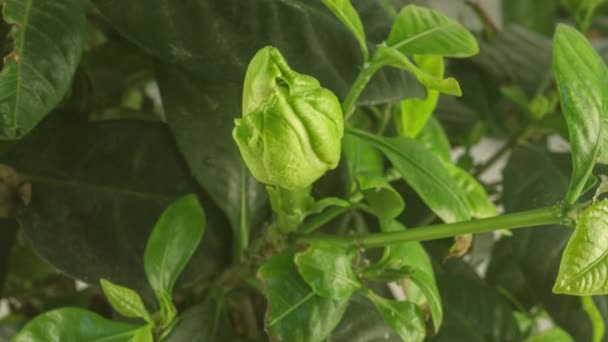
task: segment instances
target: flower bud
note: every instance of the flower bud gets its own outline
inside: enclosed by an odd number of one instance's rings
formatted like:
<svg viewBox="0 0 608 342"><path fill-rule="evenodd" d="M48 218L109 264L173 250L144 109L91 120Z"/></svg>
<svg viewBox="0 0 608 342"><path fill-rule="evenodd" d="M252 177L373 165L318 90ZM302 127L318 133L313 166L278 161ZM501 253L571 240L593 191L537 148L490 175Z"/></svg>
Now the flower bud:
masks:
<svg viewBox="0 0 608 342"><path fill-rule="evenodd" d="M266 47L259 51L254 57L249 66L245 77L242 108L244 117L236 120L233 136L239 147L242 157L255 178L264 183L288 189L306 188L319 178L328 170L336 168L340 158L343 129L343 117L339 99L330 91L320 86L319 82L311 76L299 74L291 69L279 51L272 47Z"/></svg>

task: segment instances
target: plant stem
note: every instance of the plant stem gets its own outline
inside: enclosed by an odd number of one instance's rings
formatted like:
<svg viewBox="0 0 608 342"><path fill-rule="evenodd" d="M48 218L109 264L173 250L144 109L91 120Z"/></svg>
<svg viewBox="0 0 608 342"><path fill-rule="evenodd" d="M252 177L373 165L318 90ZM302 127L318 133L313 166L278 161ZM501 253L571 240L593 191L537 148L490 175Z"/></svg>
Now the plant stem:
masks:
<svg viewBox="0 0 608 342"><path fill-rule="evenodd" d="M381 67L380 63L375 63L373 57L371 62L365 63L359 74L355 80L342 104L343 115L347 118L353 113L356 103L361 94L373 76Z"/></svg>
<svg viewBox="0 0 608 342"><path fill-rule="evenodd" d="M374 233L362 235L338 236L319 236L303 237L299 238L300 242L308 243L315 242L327 242L340 245L344 247L357 248L378 248L401 243L432 240L446 238L464 234L472 234L500 230L521 228L557 224L563 224L566 220L563 215L561 205L551 207L472 221L426 226L399 232L394 232Z"/></svg>
<svg viewBox="0 0 608 342"><path fill-rule="evenodd" d="M249 230L247 216L247 203L246 199L247 193L247 172L244 163L241 168L241 185L240 183L241 209L239 227L238 245L236 259L234 260L240 260L242 253L248 248L249 240Z"/></svg>

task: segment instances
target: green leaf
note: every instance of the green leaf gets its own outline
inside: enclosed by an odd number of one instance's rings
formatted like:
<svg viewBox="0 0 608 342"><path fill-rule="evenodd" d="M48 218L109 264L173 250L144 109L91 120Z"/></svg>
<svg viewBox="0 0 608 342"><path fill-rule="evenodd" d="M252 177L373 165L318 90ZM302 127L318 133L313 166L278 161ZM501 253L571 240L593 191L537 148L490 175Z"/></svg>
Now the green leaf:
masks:
<svg viewBox="0 0 608 342"><path fill-rule="evenodd" d="M367 46L365 31L358 13L349 0L323 0L323 2L342 23L349 29L356 39L359 44L364 60L367 61L369 54Z"/></svg>
<svg viewBox="0 0 608 342"><path fill-rule="evenodd" d="M128 288L114 284L105 279L101 279L100 282L102 289L106 297L114 309L123 316L130 318L142 318L151 324L153 321L142 300L138 293Z"/></svg>
<svg viewBox="0 0 608 342"><path fill-rule="evenodd" d="M566 8L571 14L575 19L577 23L581 30L586 31L591 24L592 19L594 14L596 10L605 0L561 0L562 6Z"/></svg>
<svg viewBox="0 0 608 342"><path fill-rule="evenodd" d="M106 319L92 312L86 310L75 308L63 308L47 312L35 318L26 325L11 341L16 342L46 341L51 342L80 341L104 341L129 342L143 329L151 330L149 328L123 323L114 322Z"/></svg>
<svg viewBox="0 0 608 342"><path fill-rule="evenodd" d="M386 41L389 46L398 50L405 55L434 55L450 57L469 57L479 53L479 48L477 42L473 35L463 26L457 22L434 10L413 5L403 7L396 18L391 31Z"/></svg>
<svg viewBox="0 0 608 342"><path fill-rule="evenodd" d="M604 128L608 123L607 103L608 93L608 70L602 60L585 37L573 28L560 24L557 29L554 41L554 71L559 90L561 105L569 130L573 162L573 171L570 185L566 198L568 204L574 203L581 193L597 161L608 163L608 137Z"/></svg>
<svg viewBox="0 0 608 342"><path fill-rule="evenodd" d="M404 137L396 139L377 136L356 129L347 129L346 135L354 137L372 145L384 153L405 180L422 198L425 203L441 218L446 222L466 221L470 217L468 211L465 197L438 158L433 155L419 142Z"/></svg>
<svg viewBox="0 0 608 342"><path fill-rule="evenodd" d="M385 299L369 291L367 297L371 300L386 322L404 341L424 341L426 334L426 330L423 317L416 305L410 302Z"/></svg>
<svg viewBox="0 0 608 342"><path fill-rule="evenodd" d="M414 138L423 130L436 107L439 97L439 92L436 90L428 89L425 99L408 99L401 102L401 110L400 115L396 116L397 124L397 129L400 135L412 138ZM439 79L444 77L445 66L443 57L439 56L426 55L424 56L414 56L415 61L420 69Z"/></svg>
<svg viewBox="0 0 608 342"><path fill-rule="evenodd" d="M379 46L374 55L374 57L371 63L381 66L391 66L409 71L417 78L419 82L429 89L438 91L450 95L461 96L462 94L459 84L454 78L445 78L437 77L422 69L410 61L408 57L402 54L400 51L393 47Z"/></svg>
<svg viewBox="0 0 608 342"><path fill-rule="evenodd" d="M371 301L359 295L354 295L351 300L341 322L331 334L329 340L335 342L350 342L354 341L361 342L401 342L402 340L395 332L392 328L387 325L382 317Z"/></svg>
<svg viewBox="0 0 608 342"><path fill-rule="evenodd" d="M348 300L333 300L318 296L302 278L298 272L293 261L295 256L293 250L288 250L275 256L263 265L259 270L259 274L266 287L266 294L268 301L268 307L265 319L266 329L272 337L284 341L297 342L308 341L312 342L323 341L339 323L348 305Z"/></svg>
<svg viewBox="0 0 608 342"><path fill-rule="evenodd" d="M188 74L194 71L208 81L219 80L238 86L242 83L246 68L252 56L263 46L274 46L282 52L295 70L314 77L340 97L345 96L362 63L359 45L352 35L325 7L321 1L299 0L250 0L245 6L241 0L193 0L186 5L182 3L168 3L163 0L133 0L123 6L116 6L115 0L93 0L96 7L115 28L134 43L163 61L187 69ZM391 102L422 95L422 90L408 73L395 70L383 70L372 81L360 101L367 104ZM366 26L379 31L388 31L391 20L378 1L356 0L352 2L364 21L369 13L374 21ZM240 103L240 95L227 102ZM127 13L141 13L136 18ZM313 63L309 61L324 61L321 63ZM233 111L226 110L231 116Z"/></svg>
<svg viewBox="0 0 608 342"><path fill-rule="evenodd" d="M296 253L295 263L301 276L312 288L315 294L329 299L348 300L354 292L358 290L361 286L351 267L351 256L347 255L347 250L343 249L338 246L327 243L313 243L303 252Z"/></svg>
<svg viewBox="0 0 608 342"><path fill-rule="evenodd" d="M595 295L608 293L608 257L605 253L608 249L608 200L604 200L587 208L578 220L575 230L564 251L560 268L553 292L575 295Z"/></svg>
<svg viewBox="0 0 608 342"><path fill-rule="evenodd" d="M217 299L211 296L201 304L193 306L180 314L180 318L177 324L173 329L170 335L167 337L166 342L180 342L203 341L235 341L236 337L226 311L225 306L221 297Z"/></svg>
<svg viewBox="0 0 608 342"><path fill-rule="evenodd" d="M349 168L351 176L356 180L356 185L362 192L365 197L367 203L376 215L384 219L392 219L400 215L404 208L405 204L401 196L389 183L384 175L384 168L382 156L373 146L357 138L350 136L343 137L343 149Z"/></svg>
<svg viewBox="0 0 608 342"><path fill-rule="evenodd" d="M559 328L551 328L553 329L546 330L539 334L529 337L523 342L574 342L571 336L565 331Z"/></svg>
<svg viewBox="0 0 608 342"><path fill-rule="evenodd" d="M470 174L461 168L450 163L446 163L445 166L453 178L464 195L471 217L476 218L484 218L497 216L499 213L496 207L489 198L487 193L483 186Z"/></svg>
<svg viewBox="0 0 608 342"><path fill-rule="evenodd" d="M363 277L368 279L384 281L397 281L409 278L421 291L430 309L433 320L435 331L438 331L442 323L443 317L443 311L439 291L436 284L433 267L430 259L425 250L420 243L414 242L385 247L382 258L375 264L364 270ZM382 231L387 232L402 231L406 228L397 221L394 220L382 225Z"/></svg>
<svg viewBox="0 0 608 342"><path fill-rule="evenodd" d="M145 303L153 305L154 298L144 270L143 259L146 242L159 216L172 202L187 193L200 191L179 153L166 125L148 122L122 121L90 123L59 115L50 117L16 145L13 151L2 158L2 162L15 167L33 185L32 203L19 219L21 225L35 252L62 272L93 285L97 285L101 277L135 290L141 295ZM218 208L202 193L208 221L206 237L178 283L179 288L194 282L200 282L215 276L230 263L230 230L225 228L230 224Z"/></svg>
<svg viewBox="0 0 608 342"><path fill-rule="evenodd" d="M78 67L84 44L85 32L85 18L83 4L81 0L67 0L59 3L29 0L6 0L3 4L3 12L4 20L13 26L11 33L15 48L6 58L0 78L0 139L16 139L24 136L60 103L71 84L72 77Z"/></svg>
<svg viewBox="0 0 608 342"><path fill-rule="evenodd" d="M157 222L148 240L144 256L144 263L146 274L151 285L161 306L161 311L166 310L164 318L165 323L171 322L176 314L172 301L172 294L175 283L197 248L204 234L206 225L206 217L203 209L195 195L187 195L176 201L165 210Z"/></svg>
<svg viewBox="0 0 608 342"><path fill-rule="evenodd" d="M558 8L556 0L539 0L535 1L523 0L511 0L502 2L502 13L505 26L511 24L517 24L528 29L548 36L553 34Z"/></svg>
<svg viewBox="0 0 608 342"><path fill-rule="evenodd" d="M473 276L446 273L439 275L437 279L441 293L445 315L442 327L436 336L431 337L427 340L435 342L440 341L494 341L498 342L509 341L520 341L521 338L518 325L514 318L511 306L494 288L490 287L480 280L473 278L475 274L472 270Z"/></svg>
<svg viewBox="0 0 608 342"><path fill-rule="evenodd" d="M441 124L438 120L431 116L428 120L424 128L420 132L417 137L417 140L419 140L442 161L446 163L451 163L451 148L449 140Z"/></svg>

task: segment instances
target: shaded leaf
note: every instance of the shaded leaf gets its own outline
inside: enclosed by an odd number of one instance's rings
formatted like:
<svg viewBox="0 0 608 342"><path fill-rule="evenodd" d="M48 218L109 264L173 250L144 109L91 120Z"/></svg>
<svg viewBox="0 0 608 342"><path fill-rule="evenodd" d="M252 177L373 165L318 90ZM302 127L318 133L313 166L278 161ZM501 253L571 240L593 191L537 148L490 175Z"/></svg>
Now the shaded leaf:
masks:
<svg viewBox="0 0 608 342"><path fill-rule="evenodd" d="M331 341L340 342L350 342L354 341L361 342L401 342L401 339L390 326L388 326L378 311L369 300L359 295L355 295L351 300L341 322L328 339Z"/></svg>
<svg viewBox="0 0 608 342"><path fill-rule="evenodd" d="M265 320L266 328L270 335L280 340L293 342L308 341L321 341L327 337L340 321L348 304L348 300L334 300L323 298L315 294L310 287L301 277L297 270L293 261L295 256L293 251L288 250L272 258L259 269L259 275L265 283L267 293L268 307Z"/></svg>
<svg viewBox="0 0 608 342"><path fill-rule="evenodd" d="M13 26L11 33L14 40L15 49L5 58L5 64L0 76L0 138L5 139L15 139L23 137L51 111L58 105L69 88L74 74L78 66L84 45L85 31L85 18L82 0L68 0L60 2L25 0L6 0L3 4L3 19Z"/></svg>
<svg viewBox="0 0 608 342"><path fill-rule="evenodd" d="M517 24L528 29L548 36L553 34L557 13L558 5L556 0L539 0L535 1L523 0L511 0L502 2L502 14L505 25L513 24Z"/></svg>
<svg viewBox="0 0 608 342"><path fill-rule="evenodd" d="M386 299L374 294L370 290L368 297L373 303L384 319L387 324L392 327L395 332L405 341L423 341L426 335L424 320L421 313L415 304L407 301L399 301Z"/></svg>
<svg viewBox="0 0 608 342"><path fill-rule="evenodd" d="M222 301L210 297L202 303L194 306L181 313L179 321L165 341L169 342L213 341L232 341L236 339Z"/></svg>

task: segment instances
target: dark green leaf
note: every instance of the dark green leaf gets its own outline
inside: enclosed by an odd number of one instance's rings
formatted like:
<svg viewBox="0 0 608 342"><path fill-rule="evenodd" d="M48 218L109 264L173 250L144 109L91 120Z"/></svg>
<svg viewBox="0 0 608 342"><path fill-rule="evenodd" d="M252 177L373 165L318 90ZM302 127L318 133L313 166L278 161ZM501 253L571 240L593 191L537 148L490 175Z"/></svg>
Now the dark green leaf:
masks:
<svg viewBox="0 0 608 342"><path fill-rule="evenodd" d="M31 321L13 338L12 342L26 342L43 341L47 342L86 341L105 341L128 342L143 329L149 330L149 328L129 324L114 322L106 319L92 312L86 310L74 308L64 308L45 313L37 317Z"/></svg>
<svg viewBox="0 0 608 342"><path fill-rule="evenodd" d="M58 105L69 88L83 50L85 34L85 18L83 4L81 0L69 0L58 2L27 0L6 0L3 4L3 15L6 22L13 25L12 33L15 49L5 59L5 64L0 76L0 139L14 139L23 137L45 116Z"/></svg>
<svg viewBox="0 0 608 342"><path fill-rule="evenodd" d="M434 10L413 5L410 5L403 8L399 13L395 20L390 34L387 39L387 44L391 47L397 49L405 55L436 55L450 57L469 57L478 53L479 49L477 42L473 35L463 26L457 22Z"/></svg>
<svg viewBox="0 0 608 342"><path fill-rule="evenodd" d="M296 253L295 263L301 276L312 288L315 294L329 299L348 300L354 292L358 290L361 286L351 266L351 257L347 254L347 250L343 249L338 246L326 243L316 243L311 245L303 252Z"/></svg>
<svg viewBox="0 0 608 342"><path fill-rule="evenodd" d="M123 34L139 46L163 60L197 72L208 80L218 80L241 85L250 58L262 47L270 45L279 49L295 70L314 77L340 97L345 96L362 63L359 51L359 45L350 32L328 11L320 0L251 0L245 4L240 0L194 0L187 3L167 3L163 0L137 0L119 4L114 0L93 0L99 11ZM412 78L405 73L393 70L385 70L374 79L361 99L363 103L393 102L408 97L423 95L421 89ZM387 27L391 22L389 15L383 11L379 0L373 0L373 4L369 5L369 0L354 1L355 8L363 8L367 12L359 12L363 17L368 12L373 12L378 23ZM230 100L240 104L240 95ZM309 61L324 61L321 63L313 63ZM140 13L136 17L130 13Z"/></svg>
<svg viewBox="0 0 608 342"><path fill-rule="evenodd" d="M167 342L218 341L233 341L236 339L228 318L222 301L211 297L201 304L196 305L181 313L179 321L171 333L167 338Z"/></svg>
<svg viewBox="0 0 608 342"><path fill-rule="evenodd" d="M608 260L606 254L608 247L608 200L604 200L587 208L578 220L574 233L565 248L556 282L553 291L557 293L576 295L589 295L608 294Z"/></svg>
<svg viewBox="0 0 608 342"><path fill-rule="evenodd" d="M443 318L443 313L440 294L436 284L433 268L430 260L425 250L420 243L414 242L385 247L384 253L381 259L375 264L365 270L363 276L369 279L389 281L395 281L409 278L422 293L430 309L434 325L436 332L440 328ZM406 229L397 221L392 221L382 225L382 230L388 232L401 231Z"/></svg>
<svg viewBox="0 0 608 342"><path fill-rule="evenodd" d="M374 294L370 290L368 297L373 303L384 319L387 324L392 327L395 332L405 341L423 341L426 335L424 320L421 313L415 304L407 301L388 300Z"/></svg>
<svg viewBox="0 0 608 342"><path fill-rule="evenodd" d="M402 342L401 338L397 335L393 329L386 324L383 318L375 308L371 301L359 295L355 295L351 300L341 322L329 337L329 341L336 342L350 342L354 341L361 342Z"/></svg>
<svg viewBox="0 0 608 342"><path fill-rule="evenodd" d="M608 114L605 107L608 94L608 70L602 60L585 37L574 29L564 25L559 25L554 39L554 71L559 90L561 105L569 130L573 161L573 171L570 187L566 196L566 200L568 204L574 203L582 191L592 171L596 161L608 162L608 133L603 129L608 123Z"/></svg>
<svg viewBox="0 0 608 342"><path fill-rule="evenodd" d="M557 13L557 0L539 0L535 1L523 0L510 0L502 2L502 14L505 25L513 24L517 24L528 29L548 36L553 34Z"/></svg>
<svg viewBox="0 0 608 342"><path fill-rule="evenodd" d="M123 316L130 318L142 318L148 322L152 322L152 318L145 307L141 298L138 293L126 287L125 287L114 284L107 280L101 279L100 281L102 289L106 297L114 309Z"/></svg>
<svg viewBox="0 0 608 342"><path fill-rule="evenodd" d="M143 259L145 243L156 221L164 209L182 195L198 189L174 146L174 141L163 124L127 121L86 124L58 117L45 122L5 157L4 162L15 167L33 184L32 203L20 220L26 234L38 254L65 273L91 284L97 284L100 278L105 278L138 291L147 303L152 294L144 272ZM180 282L181 286L216 275L230 261L228 222L207 199L208 229L206 237Z"/></svg>
<svg viewBox="0 0 608 342"><path fill-rule="evenodd" d="M443 166L440 160L436 157L419 142L404 137L397 139L380 137L358 130L350 129L345 133L349 136L354 137L372 145L384 153L405 180L422 198L427 205L441 218L446 222L467 221L469 217L466 200L454 181Z"/></svg>
<svg viewBox="0 0 608 342"><path fill-rule="evenodd" d="M186 195L173 203L165 210L157 222L147 242L144 257L144 265L147 277L154 291L162 309L175 310L172 303L172 294L175 283L199 245L206 229L206 218L204 210L195 195ZM166 322L170 322L174 317L165 315ZM170 312L170 316L176 312Z"/></svg>
<svg viewBox="0 0 608 342"><path fill-rule="evenodd" d="M342 317L348 304L348 300L331 300L316 295L310 287L300 276L293 261L295 256L293 251L287 251L274 257L260 268L259 273L266 286L268 305L268 309L265 320L267 330L273 337L283 341L297 342L306 341L315 342L324 340L338 324Z"/></svg>
<svg viewBox="0 0 608 342"><path fill-rule="evenodd" d="M470 278L466 276L453 274L443 274L438 276L438 282L441 292L445 314L443 326L436 335L428 340L433 341L520 341L519 328L515 320L510 305L496 291L479 280Z"/></svg>
<svg viewBox="0 0 608 342"><path fill-rule="evenodd" d="M364 60L368 59L369 54L367 46L367 41L364 28L360 18L356 10L351 4L350 0L323 0L323 2L345 26L349 29L356 39L361 49Z"/></svg>
<svg viewBox="0 0 608 342"><path fill-rule="evenodd" d="M157 69L158 79L168 122L171 129L177 140L178 145L196 179L207 191L217 204L226 213L235 232L239 231L243 223L250 227L259 221L267 206L267 197L263 187L247 172L237 147L232 138L231 132L234 126L234 118L240 116L240 107L241 87L236 83L210 83L183 70L164 65ZM243 213L247 217L241 217Z"/></svg>

